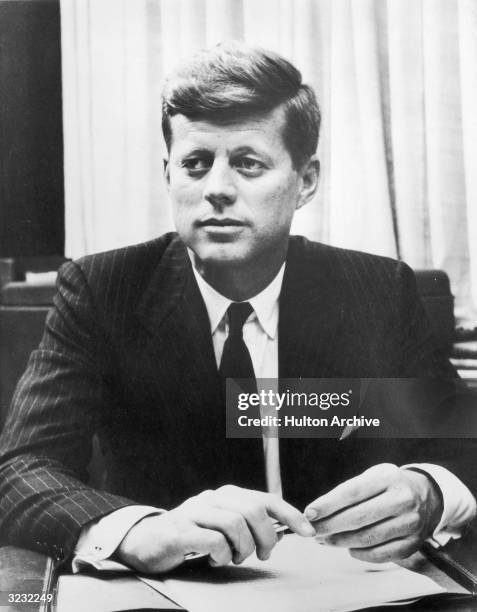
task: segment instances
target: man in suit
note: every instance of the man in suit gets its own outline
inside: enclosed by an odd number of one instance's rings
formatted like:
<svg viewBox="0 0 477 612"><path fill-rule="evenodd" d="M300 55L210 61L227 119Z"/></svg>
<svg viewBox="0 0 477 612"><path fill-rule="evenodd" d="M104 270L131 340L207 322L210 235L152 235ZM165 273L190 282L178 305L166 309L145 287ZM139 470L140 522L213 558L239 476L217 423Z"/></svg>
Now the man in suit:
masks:
<svg viewBox="0 0 477 612"><path fill-rule="evenodd" d="M318 536L335 545L348 547L356 557L378 562L410 556L428 537L442 543L456 536L476 512L472 444L446 442L360 439L359 435L330 439L226 439L223 379L231 375L262 378L419 377L454 375L436 348L416 293L412 271L401 262L317 244L289 235L294 212L312 199L318 184L319 165L315 154L321 116L312 90L301 82L301 75L289 62L274 53L233 43L201 53L171 76L164 90L163 129L168 152L165 170L177 231L153 241L67 263L59 272L58 291L42 340L18 386L1 442L0 517L4 540L42 550L62 561L73 559L73 566L117 567L117 562L147 572L168 570L180 564L189 552L208 553L212 565L241 562L255 550L259 558L267 559L278 539L272 521L279 520L304 537ZM106 468L101 488L86 485L92 434L99 435Z"/></svg>

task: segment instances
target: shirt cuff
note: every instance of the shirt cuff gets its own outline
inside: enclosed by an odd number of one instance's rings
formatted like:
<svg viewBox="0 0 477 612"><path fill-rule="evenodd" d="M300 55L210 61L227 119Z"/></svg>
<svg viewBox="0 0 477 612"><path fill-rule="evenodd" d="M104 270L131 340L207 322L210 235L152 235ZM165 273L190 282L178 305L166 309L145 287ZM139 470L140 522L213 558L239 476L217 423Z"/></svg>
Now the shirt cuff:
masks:
<svg viewBox="0 0 477 612"><path fill-rule="evenodd" d="M401 467L419 470L428 474L438 486L441 492L443 501L443 510L441 518L431 537L426 540L436 548L446 545L451 539L457 539L461 537L464 528L477 514L477 504L475 498L470 491L452 472L441 466L425 463L417 463L415 464L407 464Z"/></svg>
<svg viewBox="0 0 477 612"><path fill-rule="evenodd" d="M83 527L75 549L72 564L72 572L76 573L87 567L93 567L98 570L119 571L131 571L128 567L110 558L125 536L134 525L147 516L156 515L166 512L163 510L148 506L133 505L121 508Z"/></svg>

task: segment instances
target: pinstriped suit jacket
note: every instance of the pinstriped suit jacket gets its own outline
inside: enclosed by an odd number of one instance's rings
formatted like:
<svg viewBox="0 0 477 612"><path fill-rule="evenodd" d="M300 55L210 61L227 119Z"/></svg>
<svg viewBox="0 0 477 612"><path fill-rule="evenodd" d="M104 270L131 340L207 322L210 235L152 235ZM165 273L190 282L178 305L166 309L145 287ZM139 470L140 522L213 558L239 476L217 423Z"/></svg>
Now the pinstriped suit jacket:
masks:
<svg viewBox="0 0 477 612"><path fill-rule="evenodd" d="M83 525L123 506L140 502L167 508L204 489L231 483L249 487L263 487L263 460L259 440L225 440L223 408L208 319L183 242L173 232L153 241L67 263L60 269L57 293L39 349L33 352L27 369L18 386L1 440L0 495L0 529L3 540L44 551L62 561L69 557ZM417 297L412 273L406 265L384 258L329 247L292 237L280 301L279 332L279 372L281 377L384 377L452 375L452 371L434 347L429 328ZM452 442L435 444L400 440L366 440L352 437L344 441L282 439L280 445L284 497L300 508L332 486L377 462L431 461L448 467L475 491L471 454L459 443L459 453ZM86 485L92 433L98 432L107 467L107 478L103 491Z"/></svg>

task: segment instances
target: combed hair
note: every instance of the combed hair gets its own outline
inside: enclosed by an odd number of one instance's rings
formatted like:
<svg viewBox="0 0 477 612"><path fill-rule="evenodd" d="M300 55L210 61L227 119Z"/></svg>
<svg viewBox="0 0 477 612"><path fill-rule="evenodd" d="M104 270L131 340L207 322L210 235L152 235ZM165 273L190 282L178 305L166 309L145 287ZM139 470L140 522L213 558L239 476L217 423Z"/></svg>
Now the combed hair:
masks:
<svg viewBox="0 0 477 612"><path fill-rule="evenodd" d="M193 120L202 119L218 123L225 123L258 114L268 112L283 104L285 115L283 139L291 157L295 169L301 168L316 151L320 126L320 111L313 89L302 82L302 74L289 61L274 52L236 42L228 42L200 52L177 70L167 79L163 90L162 105L162 128L167 147L170 151L172 136L170 118L179 113Z"/></svg>

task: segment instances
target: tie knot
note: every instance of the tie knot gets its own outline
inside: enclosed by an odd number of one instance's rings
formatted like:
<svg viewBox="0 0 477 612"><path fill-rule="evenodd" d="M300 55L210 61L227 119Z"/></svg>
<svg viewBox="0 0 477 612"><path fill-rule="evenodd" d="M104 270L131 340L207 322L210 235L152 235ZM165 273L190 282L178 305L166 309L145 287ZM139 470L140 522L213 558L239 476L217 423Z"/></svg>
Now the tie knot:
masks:
<svg viewBox="0 0 477 612"><path fill-rule="evenodd" d="M229 324L229 335L242 335L243 325L253 310L252 305L248 302L238 302L240 303L232 302L227 309Z"/></svg>

